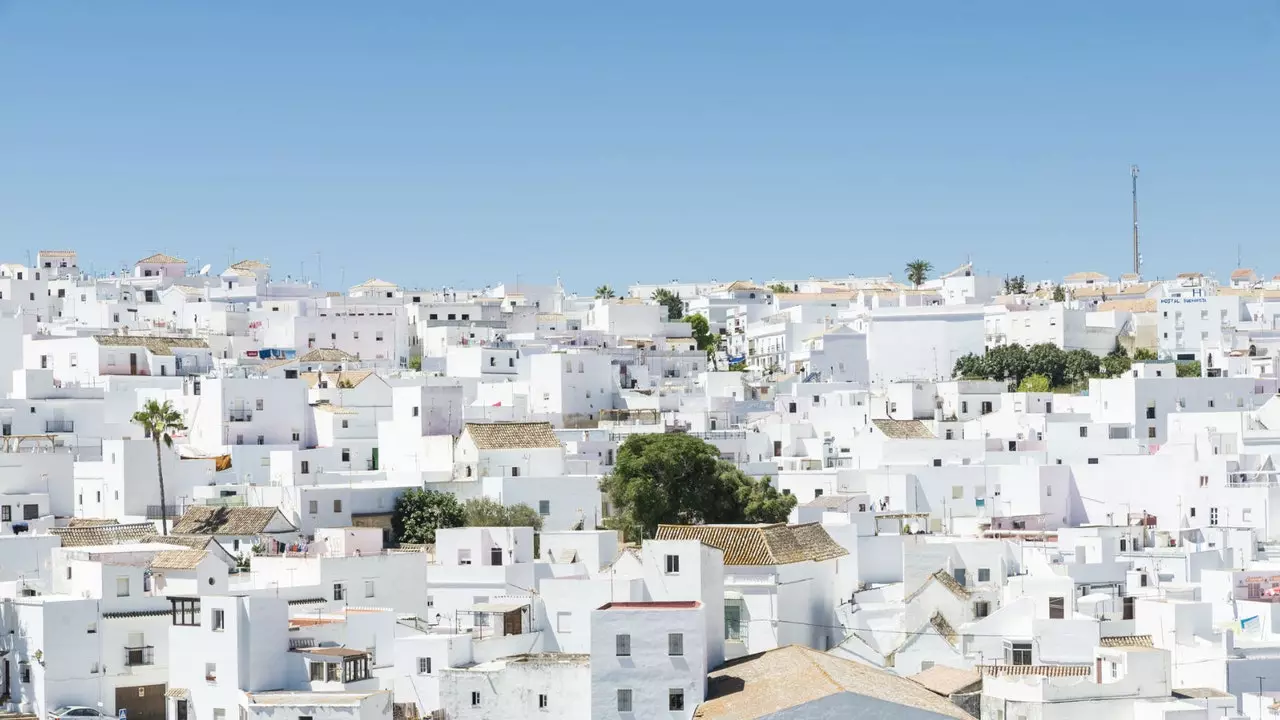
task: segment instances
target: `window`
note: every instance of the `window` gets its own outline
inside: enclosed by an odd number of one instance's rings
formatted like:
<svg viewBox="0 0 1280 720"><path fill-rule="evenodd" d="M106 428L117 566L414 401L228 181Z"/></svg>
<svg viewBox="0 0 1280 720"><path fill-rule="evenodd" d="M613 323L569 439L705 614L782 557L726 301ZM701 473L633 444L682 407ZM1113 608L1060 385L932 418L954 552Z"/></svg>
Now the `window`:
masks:
<svg viewBox="0 0 1280 720"><path fill-rule="evenodd" d="M1134 620L1136 617L1136 597L1123 597L1123 614L1122 619L1127 620ZM1145 574L1141 577L1145 580Z"/></svg>
<svg viewBox="0 0 1280 720"><path fill-rule="evenodd" d="M20 662L19 665L21 683L26 684L31 684L31 675L29 663L25 662Z"/></svg>
<svg viewBox="0 0 1280 720"><path fill-rule="evenodd" d="M69 356L69 365L72 367L78 367L78 358L76 353L70 353Z"/></svg>
<svg viewBox="0 0 1280 720"><path fill-rule="evenodd" d="M345 600L345 587L343 583L333 583L333 601L341 601Z"/></svg>
<svg viewBox="0 0 1280 720"><path fill-rule="evenodd" d="M1214 507L1210 507L1209 524L1212 526L1216 526L1218 523L1218 508Z"/></svg>
<svg viewBox="0 0 1280 720"><path fill-rule="evenodd" d="M117 597L128 597L130 594L130 588L129 577L125 576L119 576L117 579Z"/></svg>
<svg viewBox="0 0 1280 720"><path fill-rule="evenodd" d="M538 699L538 708L541 710L546 710L548 707L548 696L545 694L539 694Z"/></svg>
<svg viewBox="0 0 1280 720"><path fill-rule="evenodd" d="M968 405L967 401L962 401L961 404L961 413L967 414L968 412Z"/></svg>
<svg viewBox="0 0 1280 720"><path fill-rule="evenodd" d="M1046 497L1052 497L1052 486L1046 486Z"/></svg>
<svg viewBox="0 0 1280 720"><path fill-rule="evenodd" d="M212 630L216 632L220 632L224 630L225 626L225 614L223 609L213 609L211 612L211 620Z"/></svg>
<svg viewBox="0 0 1280 720"><path fill-rule="evenodd" d="M1079 437L1086 438L1088 437L1088 430L1087 426L1079 426Z"/></svg>
<svg viewBox="0 0 1280 720"><path fill-rule="evenodd" d="M264 401L261 397L255 400L255 409L258 411L262 411L264 408Z"/></svg>
<svg viewBox="0 0 1280 720"><path fill-rule="evenodd" d="M1050 619L1063 619L1065 616L1065 599L1062 597L1049 597L1049 615Z"/></svg>
<svg viewBox="0 0 1280 720"><path fill-rule="evenodd" d="M1016 665L1032 665L1032 650L1031 643L1027 642L1006 643L1006 663Z"/></svg>
<svg viewBox="0 0 1280 720"><path fill-rule="evenodd" d="M572 612L557 612L556 621L557 632L563 634L570 634L572 631Z"/></svg>
<svg viewBox="0 0 1280 720"><path fill-rule="evenodd" d="M617 689L617 708L618 712L624 712L628 713L632 712L632 689Z"/></svg>
<svg viewBox="0 0 1280 720"><path fill-rule="evenodd" d="M665 556L665 574L679 574L680 570L679 556L669 554Z"/></svg>
<svg viewBox="0 0 1280 720"><path fill-rule="evenodd" d="M383 331L375 331L375 341L380 342L384 341L384 335Z"/></svg>
<svg viewBox="0 0 1280 720"><path fill-rule="evenodd" d="M981 401L981 414L987 414L991 413L993 409L993 405L991 401Z"/></svg>
<svg viewBox="0 0 1280 720"><path fill-rule="evenodd" d="M1099 459L1097 458L1088 458L1087 460L1087 464L1094 465L1100 464L1099 463Z"/></svg>
<svg viewBox="0 0 1280 720"><path fill-rule="evenodd" d="M216 682L217 676L216 663L205 663L205 677L207 682ZM215 717L217 716L217 712L215 709Z"/></svg>
<svg viewBox="0 0 1280 720"><path fill-rule="evenodd" d="M412 417L419 417L419 407L417 406L413 406L412 411Z"/></svg>
<svg viewBox="0 0 1280 720"><path fill-rule="evenodd" d="M348 429L349 427L349 420L345 419L341 420L341 428L344 429Z"/></svg>
<svg viewBox="0 0 1280 720"><path fill-rule="evenodd" d="M350 448L341 448L341 462L350 462Z"/></svg>
<svg viewBox="0 0 1280 720"><path fill-rule="evenodd" d="M966 586L967 574L965 568L955 568L953 571L953 577L958 584L962 586Z"/></svg>
<svg viewBox="0 0 1280 720"><path fill-rule="evenodd" d="M1157 428L1153 426L1148 428L1148 438L1153 439L1157 437Z"/></svg>
<svg viewBox="0 0 1280 720"><path fill-rule="evenodd" d="M550 502L546 500L540 500L538 503L538 509L539 515L544 517L550 515Z"/></svg>
<svg viewBox="0 0 1280 720"><path fill-rule="evenodd" d="M471 691L471 703L472 707L480 707L481 703L481 699L479 691Z"/></svg>
<svg viewBox="0 0 1280 720"><path fill-rule="evenodd" d="M952 486L952 499L961 499L964 497L964 493L963 486Z"/></svg>
<svg viewBox="0 0 1280 720"><path fill-rule="evenodd" d="M301 474L309 474L309 461L301 461Z"/></svg>
<svg viewBox="0 0 1280 720"><path fill-rule="evenodd" d="M313 515L318 514L318 501L314 500L310 500L308 503L308 508L309 514Z"/></svg>
<svg viewBox="0 0 1280 720"><path fill-rule="evenodd" d="M39 518L39 508L37 504L23 504L23 520L31 520Z"/></svg>
<svg viewBox="0 0 1280 720"><path fill-rule="evenodd" d="M292 442L300 442L300 433L296 431L293 431L291 437Z"/></svg>
<svg viewBox="0 0 1280 720"><path fill-rule="evenodd" d="M684 689L669 689L668 697L669 699L669 711L677 712L684 710Z"/></svg>
<svg viewBox="0 0 1280 720"><path fill-rule="evenodd" d="M683 656L683 633L668 633L668 656Z"/></svg>
<svg viewBox="0 0 1280 720"><path fill-rule="evenodd" d="M631 654L630 634L619 634L615 636L615 644L616 656L621 657L629 657Z"/></svg>
<svg viewBox="0 0 1280 720"><path fill-rule="evenodd" d="M365 598L371 598L375 597L375 581L371 579L364 581L365 589Z"/></svg>
<svg viewBox="0 0 1280 720"><path fill-rule="evenodd" d="M260 446L265 444L265 436L263 435L258 435L257 438L257 445L261 445Z"/></svg>
<svg viewBox="0 0 1280 720"><path fill-rule="evenodd" d="M431 669L432 659L429 657L421 657L417 659L417 673L420 675L427 675L431 674Z"/></svg>
<svg viewBox="0 0 1280 720"><path fill-rule="evenodd" d="M333 499L333 512L338 513L342 512L342 503L341 499Z"/></svg>
<svg viewBox="0 0 1280 720"><path fill-rule="evenodd" d="M978 571L977 578L978 582L990 582L990 568L979 568Z"/></svg>
<svg viewBox="0 0 1280 720"><path fill-rule="evenodd" d="M520 474L520 468L512 465L511 470L511 477L518 477Z"/></svg>
<svg viewBox="0 0 1280 720"><path fill-rule="evenodd" d="M946 429L945 432L945 440L952 440L954 437L954 433L952 429Z"/></svg>

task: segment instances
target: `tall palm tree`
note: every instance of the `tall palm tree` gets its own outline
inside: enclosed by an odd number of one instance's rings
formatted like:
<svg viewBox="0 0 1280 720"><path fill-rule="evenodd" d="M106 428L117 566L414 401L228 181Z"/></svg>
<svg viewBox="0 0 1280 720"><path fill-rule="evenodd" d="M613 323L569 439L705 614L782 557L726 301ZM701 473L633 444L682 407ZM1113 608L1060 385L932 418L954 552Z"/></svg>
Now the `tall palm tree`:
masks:
<svg viewBox="0 0 1280 720"><path fill-rule="evenodd" d="M162 528L162 535L168 535L167 509L160 448L162 439L165 446L171 448L173 443L172 436L174 432L181 431L186 429L182 416L172 405L170 401L160 403L155 400L148 400L144 407L133 415L132 422L142 427L148 436L152 438L155 444L157 468L159 482Z"/></svg>
<svg viewBox="0 0 1280 720"><path fill-rule="evenodd" d="M600 286L595 289L595 298L606 299L615 298L615 292L609 285L605 284Z"/></svg>
<svg viewBox="0 0 1280 720"><path fill-rule="evenodd" d="M906 276L908 281L912 283L914 287L919 288L928 278L928 276L932 269L931 263L925 260L917 259L906 264Z"/></svg>

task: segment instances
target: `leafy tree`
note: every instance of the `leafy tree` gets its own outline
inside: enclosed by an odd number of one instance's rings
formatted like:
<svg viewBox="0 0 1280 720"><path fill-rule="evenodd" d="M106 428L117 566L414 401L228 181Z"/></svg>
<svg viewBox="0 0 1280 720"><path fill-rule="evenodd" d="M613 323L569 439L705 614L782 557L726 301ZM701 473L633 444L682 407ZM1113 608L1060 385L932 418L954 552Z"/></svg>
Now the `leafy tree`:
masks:
<svg viewBox="0 0 1280 720"><path fill-rule="evenodd" d="M1055 302L1065 302L1066 298L1066 288L1062 285L1055 285L1053 291L1052 300Z"/></svg>
<svg viewBox="0 0 1280 720"><path fill-rule="evenodd" d="M987 377L998 380L1005 380L1016 386L1026 375L1030 374L1030 358L1026 349L1019 344L997 346L988 350L984 358L984 364L987 369Z"/></svg>
<svg viewBox="0 0 1280 720"><path fill-rule="evenodd" d="M694 314L683 317L681 321L690 323L692 330L692 335L697 345L698 349L705 351L709 357L713 355L717 346L718 338L710 332L709 325L707 318L700 314Z"/></svg>
<svg viewBox="0 0 1280 720"><path fill-rule="evenodd" d="M462 506L465 523L467 527L531 527L540 532L543 525L543 519L531 506L522 503L510 506L505 506L496 500L486 497L468 499Z"/></svg>
<svg viewBox="0 0 1280 720"><path fill-rule="evenodd" d="M1101 362L1103 373L1108 377L1117 377L1125 373L1131 368L1132 362L1125 351L1117 342L1115 347Z"/></svg>
<svg viewBox="0 0 1280 720"><path fill-rule="evenodd" d="M972 353L970 353L958 358L953 369L953 376L957 378L978 379L989 378L990 375L983 356Z"/></svg>
<svg viewBox="0 0 1280 720"><path fill-rule="evenodd" d="M1030 373L1040 375L1047 378L1051 387L1059 386L1063 384L1066 368L1066 353L1059 347L1051 343L1041 343L1033 346L1028 350L1028 368Z"/></svg>
<svg viewBox="0 0 1280 720"><path fill-rule="evenodd" d="M161 443L171 449L173 444L173 434L186 429L182 416L173 406L170 401L159 402L153 399L146 402L141 410L134 413L132 422L142 427L146 435L152 439L154 443L158 476L161 513L162 535L168 535L168 510L166 499L161 450Z"/></svg>
<svg viewBox="0 0 1280 720"><path fill-rule="evenodd" d="M906 268L906 276L908 280L914 287L919 288L928 278L933 266L930 262L922 259L917 259L907 263Z"/></svg>
<svg viewBox="0 0 1280 720"><path fill-rule="evenodd" d="M1200 377L1202 374L1202 367L1200 361L1189 361L1177 363L1176 370L1177 377Z"/></svg>
<svg viewBox="0 0 1280 720"><path fill-rule="evenodd" d="M600 286L595 289L595 298L602 299L610 299L616 297L615 292L609 285L605 284Z"/></svg>
<svg viewBox="0 0 1280 720"><path fill-rule="evenodd" d="M1017 388L1017 392L1047 392L1051 390L1050 380L1046 376L1038 374L1033 374L1024 378Z"/></svg>
<svg viewBox="0 0 1280 720"><path fill-rule="evenodd" d="M664 523L682 524L784 522L796 502L795 496L781 495L766 481L756 481L742 473L734 464L721 460L719 448L683 433L633 434L619 448L613 472L601 480L601 490L607 494L618 515L610 523L628 532L633 539L653 537L658 525Z"/></svg>
<svg viewBox="0 0 1280 720"><path fill-rule="evenodd" d="M410 488L397 498L392 515L392 531L400 543L434 543L437 529L462 527L467 519L462 505L453 494L419 488Z"/></svg>
<svg viewBox="0 0 1280 720"><path fill-rule="evenodd" d="M730 371L739 372L746 372L748 369L746 361L740 361L729 363L728 368L726 368Z"/></svg>
<svg viewBox="0 0 1280 720"><path fill-rule="evenodd" d="M1021 275L1006 277L1004 281L1004 294L1026 294L1026 287L1025 276Z"/></svg>
<svg viewBox="0 0 1280 720"><path fill-rule="evenodd" d="M684 302L675 294L664 288L660 288L653 293L651 298L655 303L666 307L668 316L667 320L673 321L682 317L684 310Z"/></svg>
<svg viewBox="0 0 1280 720"><path fill-rule="evenodd" d="M774 283L767 286L767 289L776 294L786 294L794 292L793 288L783 283Z"/></svg>
<svg viewBox="0 0 1280 720"><path fill-rule="evenodd" d="M1157 355L1153 350L1146 348L1137 348L1133 354L1133 360L1136 362L1148 362L1157 360Z"/></svg>
<svg viewBox="0 0 1280 720"><path fill-rule="evenodd" d="M416 356L414 357L410 357L408 361L408 369L415 371L421 371L422 367L422 360L420 356Z"/></svg>
<svg viewBox="0 0 1280 720"><path fill-rule="evenodd" d="M1083 382L1092 377L1096 377L1100 373L1102 366L1102 361L1096 354L1084 349L1076 349L1067 352L1065 360L1065 373L1064 382L1069 383L1078 383Z"/></svg>

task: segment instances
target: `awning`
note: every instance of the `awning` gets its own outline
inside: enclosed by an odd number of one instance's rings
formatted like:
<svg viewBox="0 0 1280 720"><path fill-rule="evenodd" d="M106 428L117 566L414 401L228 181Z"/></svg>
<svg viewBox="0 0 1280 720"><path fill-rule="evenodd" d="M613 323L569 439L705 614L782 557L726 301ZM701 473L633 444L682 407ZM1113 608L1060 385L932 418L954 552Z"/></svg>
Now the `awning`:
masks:
<svg viewBox="0 0 1280 720"><path fill-rule="evenodd" d="M487 603L477 603L467 610L470 612L477 613L506 613L528 607L530 603L524 602L489 602Z"/></svg>
<svg viewBox="0 0 1280 720"><path fill-rule="evenodd" d="M166 697L178 700L188 700L190 696L190 691L185 688L169 688L166 692Z"/></svg>

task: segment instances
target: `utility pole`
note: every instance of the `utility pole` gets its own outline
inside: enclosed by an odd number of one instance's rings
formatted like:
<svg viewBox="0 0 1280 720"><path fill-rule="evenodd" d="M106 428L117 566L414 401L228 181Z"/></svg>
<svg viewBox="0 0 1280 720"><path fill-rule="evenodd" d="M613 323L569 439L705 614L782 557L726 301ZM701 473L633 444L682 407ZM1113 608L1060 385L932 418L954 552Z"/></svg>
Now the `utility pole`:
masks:
<svg viewBox="0 0 1280 720"><path fill-rule="evenodd" d="M1140 274L1140 269L1141 259L1139 251L1139 233L1138 204L1137 193L1139 169L1137 165L1131 165L1132 197L1133 246L1133 270L1134 274Z"/></svg>

